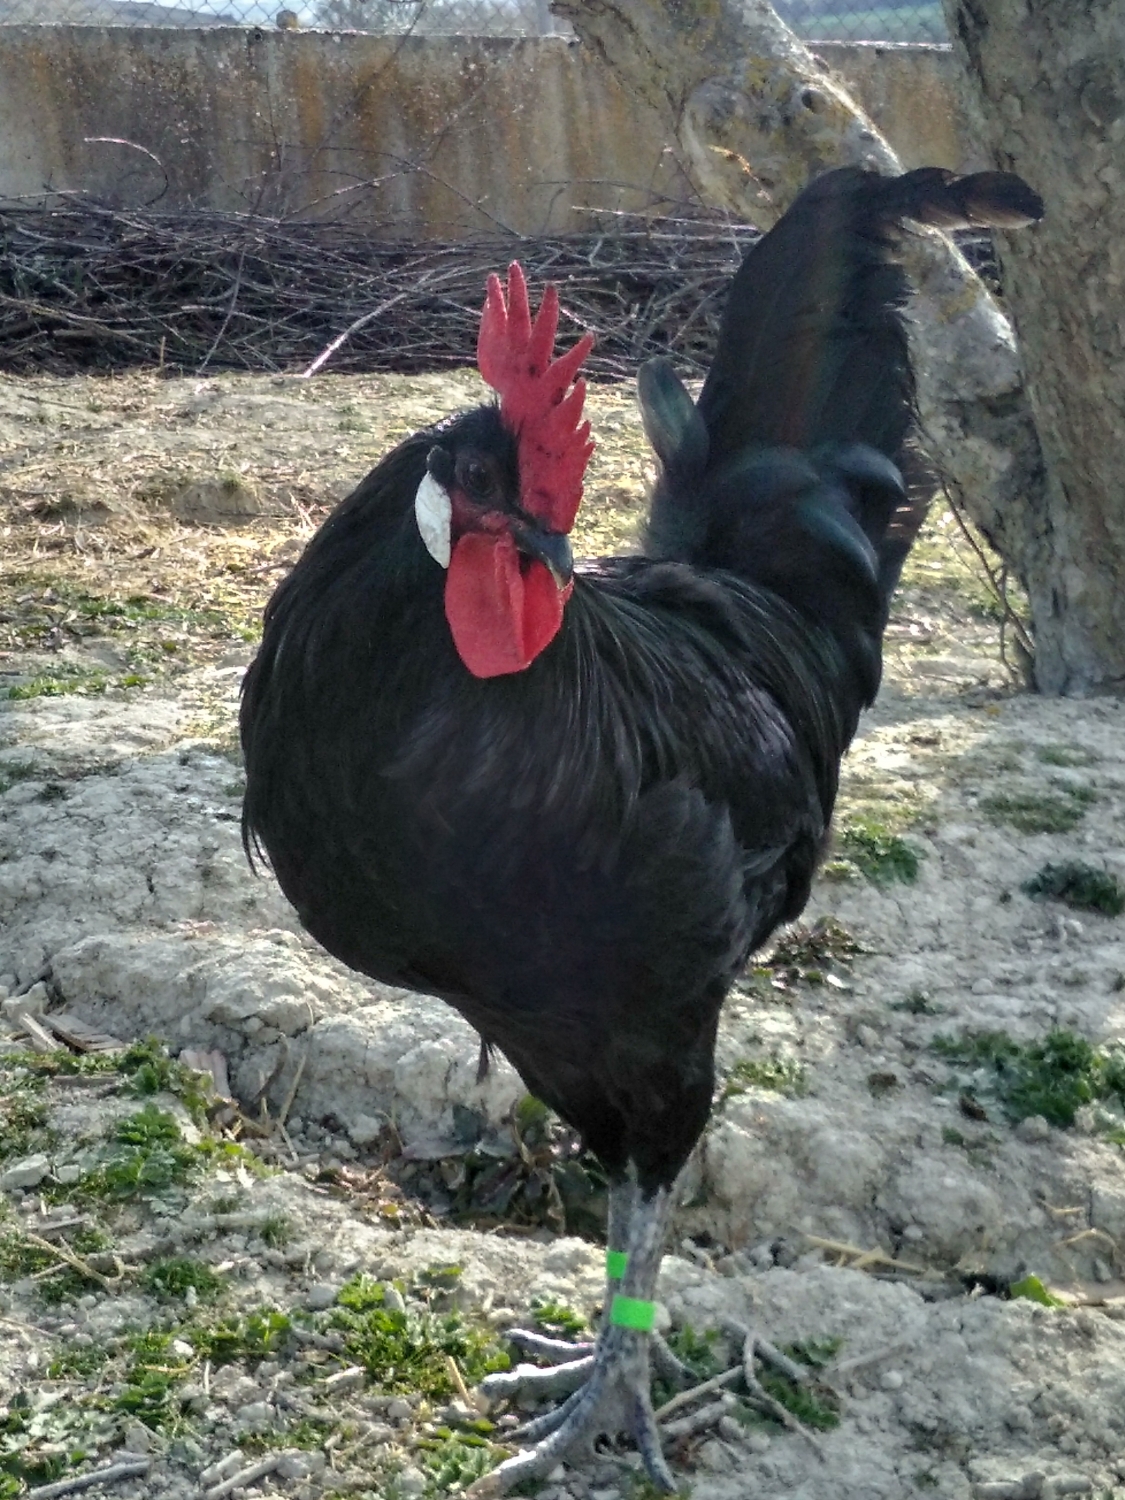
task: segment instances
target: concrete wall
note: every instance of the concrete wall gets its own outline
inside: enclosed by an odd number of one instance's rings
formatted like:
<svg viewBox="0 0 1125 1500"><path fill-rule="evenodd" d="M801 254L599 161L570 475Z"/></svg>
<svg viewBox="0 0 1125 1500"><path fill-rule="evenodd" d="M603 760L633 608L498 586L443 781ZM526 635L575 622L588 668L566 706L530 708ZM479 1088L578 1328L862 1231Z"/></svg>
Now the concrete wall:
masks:
<svg viewBox="0 0 1125 1500"><path fill-rule="evenodd" d="M887 138L907 168L929 165L945 166L957 170L983 170L988 164L975 152L967 136L964 119L957 101L956 61L949 46L866 43L823 43L813 46L818 57L837 74Z"/></svg>
<svg viewBox="0 0 1125 1500"><path fill-rule="evenodd" d="M408 37L227 28L205 30L0 26L0 197L61 190L88 193L121 206L199 207L374 220L407 233L453 236L504 226L522 233L572 229L590 221L574 207L642 208L663 194L683 198L689 194L655 117L627 97L596 59L563 38ZM951 54L940 49L825 46L817 50L846 76L909 163L959 164L963 151L950 99Z"/></svg>

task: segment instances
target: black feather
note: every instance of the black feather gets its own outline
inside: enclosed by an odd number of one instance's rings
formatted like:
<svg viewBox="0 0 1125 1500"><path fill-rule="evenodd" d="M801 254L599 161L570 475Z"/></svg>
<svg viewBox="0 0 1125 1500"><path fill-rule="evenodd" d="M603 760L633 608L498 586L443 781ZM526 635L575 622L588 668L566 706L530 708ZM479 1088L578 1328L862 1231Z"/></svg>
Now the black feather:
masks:
<svg viewBox="0 0 1125 1500"><path fill-rule="evenodd" d="M910 449L912 386L900 316L903 276L890 258L891 232L903 215L1014 213L1021 201L1008 182L962 185L939 173L888 180L848 170L817 182L748 257L734 281L714 366L696 409L666 364L642 374L644 420L665 472L654 496L646 557L606 559L579 569L560 633L525 671L482 681L471 677L456 654L443 608L444 575L420 540L412 506L431 449L490 451L515 482L514 448L495 408L482 408L401 443L330 517L268 605L261 649L245 680L240 723L247 768L243 837L265 851L306 928L344 962L378 979L443 996L515 1066L529 1087L579 1130L615 1176L632 1162L645 1189L672 1181L702 1130L712 1101L714 1037L722 999L744 962L777 925L800 914L827 838L842 754L877 687L888 599L925 507Z"/></svg>

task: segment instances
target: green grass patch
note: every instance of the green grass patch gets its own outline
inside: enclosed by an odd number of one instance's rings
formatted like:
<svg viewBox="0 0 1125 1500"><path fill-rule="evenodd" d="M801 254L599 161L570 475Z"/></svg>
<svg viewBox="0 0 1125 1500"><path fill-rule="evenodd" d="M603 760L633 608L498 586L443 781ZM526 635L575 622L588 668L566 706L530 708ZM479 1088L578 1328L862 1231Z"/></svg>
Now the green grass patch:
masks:
<svg viewBox="0 0 1125 1500"><path fill-rule="evenodd" d="M192 1369L193 1359L177 1354L172 1347L174 1335L169 1332L151 1330L130 1337L127 1343L129 1358L122 1387L113 1400L113 1408L140 1421L151 1429L165 1432L174 1431L183 1419L177 1389Z"/></svg>
<svg viewBox="0 0 1125 1500"><path fill-rule="evenodd" d="M1020 1044L998 1031L969 1032L958 1038L936 1037L931 1044L934 1050L952 1065L967 1066L983 1077L979 1087L995 1097L1011 1124L1036 1114L1058 1127L1072 1127L1078 1108L1101 1101L1125 1109L1125 1052L1094 1047L1084 1039L1064 1030L1055 1030L1036 1043ZM976 1081L964 1087L971 1096L978 1086Z"/></svg>
<svg viewBox="0 0 1125 1500"><path fill-rule="evenodd" d="M440 1428L434 1436L418 1439L413 1446L428 1480L426 1495L440 1495L462 1491L497 1465L511 1451L494 1445L487 1437L470 1432L453 1433Z"/></svg>
<svg viewBox="0 0 1125 1500"><path fill-rule="evenodd" d="M935 1016L941 1014L940 1008L934 1005L928 995L920 989L914 988L902 1000L890 1003L889 1009L893 1011L918 1016Z"/></svg>
<svg viewBox="0 0 1125 1500"><path fill-rule="evenodd" d="M831 1431L840 1424L839 1400L830 1388L813 1380L798 1383L766 1365L759 1368L758 1377L766 1392L806 1427L821 1431ZM844 1341L840 1337L820 1340L806 1340L784 1346L782 1351L792 1359L814 1371L822 1369L834 1359Z"/></svg>
<svg viewBox="0 0 1125 1500"><path fill-rule="evenodd" d="M57 1136L47 1128L48 1112L46 1105L36 1091L25 1086L16 1088L0 1097L0 1161L20 1158L41 1150L48 1149L57 1142Z"/></svg>
<svg viewBox="0 0 1125 1500"><path fill-rule="evenodd" d="M40 779L47 773L45 768L38 762L27 760L18 760L13 758L0 761L0 795L23 781Z"/></svg>
<svg viewBox="0 0 1125 1500"><path fill-rule="evenodd" d="M1035 756L1038 762L1056 767L1069 768L1087 767L1098 763L1100 758L1097 754L1082 747L1060 744L1049 744L1036 747Z"/></svg>
<svg viewBox="0 0 1125 1500"><path fill-rule="evenodd" d="M17 1228L0 1237L0 1284L9 1284L28 1277L36 1277L39 1297L48 1306L71 1300L97 1287L98 1283L53 1255L29 1242ZM107 1249L110 1242L101 1231L91 1227L78 1230L70 1240L61 1242L80 1257L96 1254Z"/></svg>
<svg viewBox="0 0 1125 1500"><path fill-rule="evenodd" d="M47 1367L47 1378L54 1380L70 1380L85 1379L99 1372L112 1357L111 1351L106 1345L92 1344L83 1347L67 1343L53 1356Z"/></svg>
<svg viewBox="0 0 1125 1500"><path fill-rule="evenodd" d="M167 1300L184 1298L190 1289L201 1299L209 1300L217 1296L223 1286L222 1278L203 1262L187 1257L174 1257L155 1261L147 1267L141 1279L143 1288L156 1297Z"/></svg>
<svg viewBox="0 0 1125 1500"><path fill-rule="evenodd" d="M171 1093L180 1098L196 1123L200 1125L205 1117L208 1095L203 1076L170 1057L167 1048L153 1036L144 1041L133 1044L120 1055L118 1070L126 1077L128 1090L138 1097L150 1097L159 1093Z"/></svg>
<svg viewBox="0 0 1125 1500"><path fill-rule="evenodd" d="M919 855L917 850L900 836L890 831L884 824L865 819L845 822L837 831L836 846L845 859L873 884L882 888L896 882L911 883L916 879L919 868Z"/></svg>
<svg viewBox="0 0 1125 1500"><path fill-rule="evenodd" d="M556 1338L574 1339L588 1332L587 1320L580 1314L568 1306L546 1298L535 1298L531 1306L531 1316L536 1325L545 1333Z"/></svg>
<svg viewBox="0 0 1125 1500"><path fill-rule="evenodd" d="M259 1232L259 1236L265 1245L270 1248L280 1249L289 1243L292 1237L292 1227L291 1222L287 1216L280 1213L270 1215L265 1221Z"/></svg>
<svg viewBox="0 0 1125 1500"><path fill-rule="evenodd" d="M807 1075L804 1065L794 1060L775 1056L764 1059L740 1059L732 1066L725 1080L720 1103L744 1093L749 1087L757 1087L784 1094L789 1097L801 1097L808 1091Z"/></svg>
<svg viewBox="0 0 1125 1500"><path fill-rule="evenodd" d="M178 1124L172 1115L149 1103L134 1114L118 1122L111 1133L112 1146L108 1157L84 1177L76 1188L79 1193L119 1200L162 1193L190 1181L202 1165L202 1154L184 1141Z"/></svg>
<svg viewBox="0 0 1125 1500"><path fill-rule="evenodd" d="M1051 790L1001 792L991 794L983 799L980 806L990 821L1007 824L1024 833L1066 833L1077 827L1088 809L1098 798L1096 791L1088 787L1056 782Z"/></svg>
<svg viewBox="0 0 1125 1500"><path fill-rule="evenodd" d="M259 1360L277 1353L288 1340L292 1325L291 1317L274 1307L264 1305L246 1315L221 1316L210 1324L194 1325L185 1332L200 1356L209 1359L216 1364L225 1364L241 1359Z"/></svg>
<svg viewBox="0 0 1125 1500"><path fill-rule="evenodd" d="M428 1306L414 1307L412 1298L404 1310L387 1306L383 1285L361 1274L343 1286L326 1325L343 1333L347 1357L366 1368L377 1389L388 1394L419 1392L432 1400L456 1394L447 1363L450 1357L456 1360L467 1383L472 1387L486 1374L510 1368L510 1360L491 1330L469 1321L458 1309L436 1314Z"/></svg>
<svg viewBox="0 0 1125 1500"><path fill-rule="evenodd" d="M1113 874L1081 861L1068 861L1057 864L1047 863L1031 878L1021 885L1021 891L1034 898L1058 900L1075 909L1099 913L1111 918L1125 913L1125 887Z"/></svg>

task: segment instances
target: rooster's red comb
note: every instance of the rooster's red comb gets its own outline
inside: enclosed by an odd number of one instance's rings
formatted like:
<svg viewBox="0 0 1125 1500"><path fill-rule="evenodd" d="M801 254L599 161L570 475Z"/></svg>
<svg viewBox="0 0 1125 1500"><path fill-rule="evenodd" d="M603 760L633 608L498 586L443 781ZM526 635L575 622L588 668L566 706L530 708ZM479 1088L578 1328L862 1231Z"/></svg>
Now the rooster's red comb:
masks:
<svg viewBox="0 0 1125 1500"><path fill-rule="evenodd" d="M558 289L548 283L536 318L531 320L526 281L519 263L510 263L507 296L497 275L491 275L478 338L478 366L483 377L499 395L501 416L518 441L522 506L551 531L569 533L582 498L582 481L592 448L589 423L582 420L586 383L574 377L593 345L593 334L587 333L566 353L552 359L559 314Z"/></svg>

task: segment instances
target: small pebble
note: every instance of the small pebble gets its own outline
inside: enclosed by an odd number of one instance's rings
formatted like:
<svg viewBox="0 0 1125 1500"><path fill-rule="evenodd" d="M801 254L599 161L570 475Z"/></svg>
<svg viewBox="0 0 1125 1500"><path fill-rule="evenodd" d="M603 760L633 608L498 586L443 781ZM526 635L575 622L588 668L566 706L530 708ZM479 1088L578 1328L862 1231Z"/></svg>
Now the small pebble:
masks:
<svg viewBox="0 0 1125 1500"><path fill-rule="evenodd" d="M67 1163L56 1168L54 1175L55 1181L61 1185L70 1185L80 1180L83 1174L82 1168L76 1163Z"/></svg>
<svg viewBox="0 0 1125 1500"><path fill-rule="evenodd" d="M340 1288L336 1283L325 1282L315 1284L306 1292L305 1303L309 1309L315 1311L326 1310L334 1304L338 1295Z"/></svg>
<svg viewBox="0 0 1125 1500"><path fill-rule="evenodd" d="M413 1409L405 1399L399 1397L389 1402L387 1406L386 1415L391 1422L401 1422L413 1420Z"/></svg>
<svg viewBox="0 0 1125 1500"><path fill-rule="evenodd" d="M0 1175L0 1190L34 1187L43 1181L50 1169L47 1156L42 1153L36 1153L12 1163Z"/></svg>
<svg viewBox="0 0 1125 1500"><path fill-rule="evenodd" d="M140 1421L129 1422L124 1431L123 1438L125 1445L131 1452L143 1455L150 1453L153 1447L153 1433Z"/></svg>
<svg viewBox="0 0 1125 1500"><path fill-rule="evenodd" d="M406 1466L396 1477L396 1487L403 1495L420 1495L425 1491L427 1484L426 1476L418 1468L411 1466Z"/></svg>
<svg viewBox="0 0 1125 1500"><path fill-rule="evenodd" d="M384 1306L388 1311L400 1313L405 1311L405 1301L397 1288L390 1284L384 1284Z"/></svg>
<svg viewBox="0 0 1125 1500"><path fill-rule="evenodd" d="M239 1408L236 1413L236 1420L239 1425L252 1429L260 1429L270 1426L274 1419L274 1410L268 1402L262 1401L249 1403Z"/></svg>
<svg viewBox="0 0 1125 1500"><path fill-rule="evenodd" d="M237 1472L243 1462L243 1452L239 1449L234 1449L202 1471L199 1476L200 1485L208 1487L224 1480Z"/></svg>
<svg viewBox="0 0 1125 1500"><path fill-rule="evenodd" d="M906 1381L902 1371L895 1369L889 1369L882 1372L880 1376L880 1385L884 1390L893 1391L901 1389Z"/></svg>
<svg viewBox="0 0 1125 1500"><path fill-rule="evenodd" d="M717 1425L717 1430L720 1436L729 1442L741 1442L745 1432L743 1426L733 1416L723 1415Z"/></svg>
<svg viewBox="0 0 1125 1500"><path fill-rule="evenodd" d="M1020 1141L1030 1144L1040 1143L1049 1139L1051 1134L1051 1128L1046 1119L1039 1115L1031 1115L1020 1121L1015 1128L1015 1135Z"/></svg>

